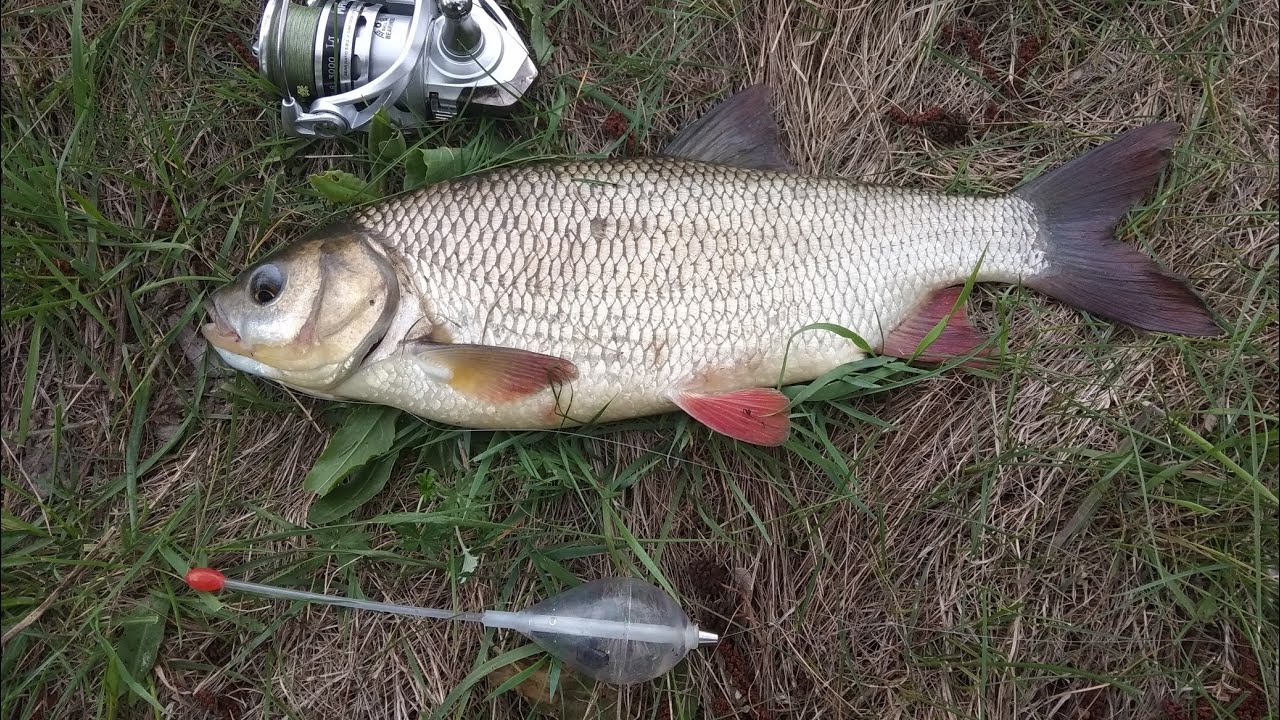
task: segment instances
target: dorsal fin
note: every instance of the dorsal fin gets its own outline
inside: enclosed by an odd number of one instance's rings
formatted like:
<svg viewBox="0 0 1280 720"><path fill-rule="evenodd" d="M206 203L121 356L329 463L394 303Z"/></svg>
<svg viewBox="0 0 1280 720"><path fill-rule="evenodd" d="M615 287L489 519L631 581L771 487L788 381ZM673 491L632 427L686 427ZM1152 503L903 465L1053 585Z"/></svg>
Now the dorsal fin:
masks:
<svg viewBox="0 0 1280 720"><path fill-rule="evenodd" d="M678 132L662 151L663 155L704 162L766 170L792 170L791 166L783 157L778 141L778 128L772 114L768 85L756 84L739 91Z"/></svg>

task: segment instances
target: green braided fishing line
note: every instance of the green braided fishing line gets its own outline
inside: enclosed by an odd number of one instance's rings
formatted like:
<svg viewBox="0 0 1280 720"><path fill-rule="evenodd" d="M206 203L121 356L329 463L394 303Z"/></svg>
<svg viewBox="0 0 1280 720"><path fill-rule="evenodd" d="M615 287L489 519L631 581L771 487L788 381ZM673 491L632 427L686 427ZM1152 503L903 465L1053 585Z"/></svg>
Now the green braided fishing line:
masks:
<svg viewBox="0 0 1280 720"><path fill-rule="evenodd" d="M283 46L285 50L284 67L284 76L288 92L306 100L314 98L319 95L315 80L315 62L314 53L318 27L324 6L315 6L296 5L290 7L284 31Z"/></svg>

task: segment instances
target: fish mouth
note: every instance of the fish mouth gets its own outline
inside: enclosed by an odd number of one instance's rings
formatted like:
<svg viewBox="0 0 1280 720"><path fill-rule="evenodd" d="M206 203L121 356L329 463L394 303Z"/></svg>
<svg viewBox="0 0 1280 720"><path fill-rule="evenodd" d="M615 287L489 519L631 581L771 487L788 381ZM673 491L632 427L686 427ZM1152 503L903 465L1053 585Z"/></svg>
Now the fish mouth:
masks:
<svg viewBox="0 0 1280 720"><path fill-rule="evenodd" d="M250 351L242 344L240 336L226 321L214 298L207 298L203 305L212 322L202 325L201 332L207 341L216 348L239 355L248 355Z"/></svg>

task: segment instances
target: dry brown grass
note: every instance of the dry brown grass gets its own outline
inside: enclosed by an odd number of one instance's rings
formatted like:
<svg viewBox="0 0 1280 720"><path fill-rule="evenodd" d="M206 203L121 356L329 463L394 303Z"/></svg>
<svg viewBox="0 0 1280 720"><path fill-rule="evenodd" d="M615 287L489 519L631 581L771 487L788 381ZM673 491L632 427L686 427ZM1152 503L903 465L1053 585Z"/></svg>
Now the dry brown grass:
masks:
<svg viewBox="0 0 1280 720"><path fill-rule="evenodd" d="M1113 3L1103 10L1070 3L855 2L664 3L665 11L625 0L571 3L548 22L557 49L536 102L547 102L557 83L570 90L564 128L569 148L590 153L607 145L606 107L573 90L592 83L649 119L638 144L648 151L730 88L761 80L773 84L787 148L800 169L895 184L973 191L1007 190L1034 169L1065 160L1117 131L1154 119L1179 119L1187 128L1166 206L1136 228L1150 252L1193 280L1230 328L1265 321L1248 346L1186 346L1108 326L1026 292L994 288L981 293L982 322L1007 325L1013 366L991 379L955 372L856 405L895 427L850 426L831 439L855 470L847 494L814 464L793 456L724 458L699 439L616 497L566 492L541 501L537 486L497 483L481 514L502 523L516 506L537 512L485 548L479 575L459 586L444 566L455 555L414 556L386 526L367 527L369 548L339 548L282 524L305 524L309 498L300 481L324 442L316 402L284 398L278 413L206 395L183 442L138 480L142 532L175 537L182 553L215 547L217 561L270 571L311 557L331 592L347 592L354 576L365 596L468 608L536 599L541 591L528 554L606 537L620 519L647 549L706 624L725 628L732 645L691 655L686 678L629 689L602 706L607 717L680 717L690 697L702 703L701 717L1054 718L1160 718L1166 701L1193 702L1192 684L1229 701L1246 683L1251 647L1275 650L1274 626L1240 627L1229 611L1199 619L1154 584L1208 562L1221 528L1250 523L1246 502L1207 516L1152 497L1178 493L1167 484L1144 488L1132 471L1107 478L1106 452L1172 465L1187 439L1173 435L1166 414L1207 435L1251 418L1212 411L1256 397L1258 412L1276 414L1276 295L1251 292L1260 272L1275 284L1278 131L1275 76L1280 18L1272 2L1243 2L1218 26L1213 2ZM426 718L470 671L485 642L482 630L224 597L245 619L175 618L155 671L156 694L173 717ZM117 394L62 344L40 355L29 440L3 445L5 511L39 526L51 521L31 497L94 496L123 472L141 373L153 371L141 453L156 450L182 419L196 373L179 345L151 359L143 345L174 327L200 283L147 296L149 338L137 336L118 291L95 297L118 337L85 320L78 343L123 385ZM228 94L236 61L218 24L252 30L252 8L209 9L209 26L155 14L176 35L177 49L158 64L166 86L206 92L201 112L226 113L227 123L184 138L184 176L175 197L138 202L139 189L105 173L98 207L113 221L163 228L165 207L182 219L203 199L215 205L178 235L193 247L189 272L214 272L308 225L319 210L299 196L300 167L328 166L323 156L289 166L265 161L269 131L259 109ZM103 532L104 565L75 571L79 592L110 594L106 614L128 608L167 568L139 539ZM146 168L155 149L128 121L147 106L124 93L101 92L103 168ZM957 20L970 24L999 83L1016 73L1016 48L1027 35L1042 41L1016 98L998 97L995 119L974 57L939 34ZM0 385L6 434L17 425L34 324L19 317L5 324ZM5 55L4 79L39 72L41 88L65 71L65 37L37 17L25 57ZM628 433L583 445L604 481L636 458L668 450L665 433ZM966 137L950 142L890 119L893 107L914 114L936 106L971 123ZM88 717L99 706L90 688L60 699L57 683L25 706L33 717ZM5 94L5 114L24 116L52 138L68 138L73 116L64 104L22 108L17 94ZM488 701L481 683L460 717L525 718L529 707L510 693ZM362 516L429 506L408 477L393 482ZM76 632L84 606L55 603L33 626L53 638ZM123 493L85 510L97 529L128 528ZM211 196L202 194L201 169L223 162L249 171ZM583 578L626 571L607 554L562 563ZM233 262L219 255L232 213L253 196ZM266 184L279 188L267 220L255 216ZM120 7L105 1L87 12L86 27ZM217 85L203 81L199 62L219 62ZM108 63L98 85L128 76ZM484 450L451 443L454 459ZM1207 477L1219 470L1202 462L1187 468ZM518 476L510 459L498 463L505 479ZM146 45L135 27L119 42ZM5 6L7 27L21 8ZM34 648L19 665L42 661ZM519 643L499 633L500 650ZM61 476L57 492L41 478Z"/></svg>

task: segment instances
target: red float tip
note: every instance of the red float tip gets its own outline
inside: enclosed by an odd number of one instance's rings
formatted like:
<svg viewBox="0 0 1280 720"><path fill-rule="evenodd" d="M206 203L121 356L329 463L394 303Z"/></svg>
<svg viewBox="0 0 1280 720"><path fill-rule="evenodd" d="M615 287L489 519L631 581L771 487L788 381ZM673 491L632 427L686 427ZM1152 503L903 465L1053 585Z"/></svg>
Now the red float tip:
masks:
<svg viewBox="0 0 1280 720"><path fill-rule="evenodd" d="M190 568L184 579L186 583L194 590L206 592L215 592L224 589L226 578L222 573L214 569L206 567Z"/></svg>

